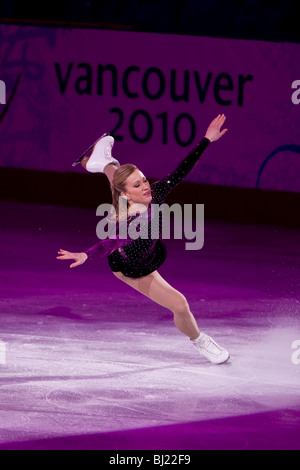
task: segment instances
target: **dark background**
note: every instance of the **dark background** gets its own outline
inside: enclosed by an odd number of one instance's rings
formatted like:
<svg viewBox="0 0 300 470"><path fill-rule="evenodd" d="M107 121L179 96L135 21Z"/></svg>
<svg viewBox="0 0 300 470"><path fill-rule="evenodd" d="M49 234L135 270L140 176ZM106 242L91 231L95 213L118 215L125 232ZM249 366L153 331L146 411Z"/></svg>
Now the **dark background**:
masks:
<svg viewBox="0 0 300 470"><path fill-rule="evenodd" d="M18 0L2 0L0 6L0 20L11 20L52 21L70 23L84 23L91 26L114 27L141 31L232 38L254 39L272 41L279 41L300 42L300 35L299 2L293 1L263 0L184 0L180 1L168 0L103 0L54 0L50 2L42 2Z"/></svg>

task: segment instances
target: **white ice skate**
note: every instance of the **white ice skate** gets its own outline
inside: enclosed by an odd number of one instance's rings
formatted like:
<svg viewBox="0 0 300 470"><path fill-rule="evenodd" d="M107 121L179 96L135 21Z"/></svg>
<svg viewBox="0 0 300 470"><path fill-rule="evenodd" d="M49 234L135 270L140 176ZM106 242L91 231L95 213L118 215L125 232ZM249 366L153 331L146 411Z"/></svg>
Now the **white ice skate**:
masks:
<svg viewBox="0 0 300 470"><path fill-rule="evenodd" d="M106 166L111 163L115 164L116 166L120 166L119 162L114 158L112 157L111 152L114 142L113 137L107 134L104 134L84 152L79 159L74 162L73 166L75 166L83 161L90 151L92 152L85 165L86 170L90 172L97 173L103 173Z"/></svg>
<svg viewBox="0 0 300 470"><path fill-rule="evenodd" d="M222 364L228 361L230 357L229 353L224 348L220 346L209 336L205 333L201 332L198 338L192 342L200 354L214 364Z"/></svg>

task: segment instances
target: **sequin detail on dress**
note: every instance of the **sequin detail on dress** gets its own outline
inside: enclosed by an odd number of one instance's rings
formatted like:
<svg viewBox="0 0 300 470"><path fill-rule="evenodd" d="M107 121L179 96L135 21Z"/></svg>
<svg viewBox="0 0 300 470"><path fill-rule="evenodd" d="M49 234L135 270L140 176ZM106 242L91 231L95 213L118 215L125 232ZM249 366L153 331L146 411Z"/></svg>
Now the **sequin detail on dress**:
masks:
<svg viewBox="0 0 300 470"><path fill-rule="evenodd" d="M126 276L134 278L145 276L156 270L162 265L166 258L167 254L165 246L161 240L162 232L162 214L160 213L158 219L154 218L156 225L158 222L158 227L156 227L157 238L153 238L153 204L160 205L164 203L166 198L176 185L181 182L184 178L194 167L202 154L210 142L208 138L203 138L198 145L177 167L174 172L151 185L152 200L148 207L147 211L141 215L139 214L129 216L126 221L128 229L130 223L138 217L139 219L136 231L140 232L140 237L134 240L130 238L124 239L118 238L118 225L117 228L117 238L102 240L84 252L90 256L96 249L103 256L107 256L109 265L113 272L121 272Z"/></svg>

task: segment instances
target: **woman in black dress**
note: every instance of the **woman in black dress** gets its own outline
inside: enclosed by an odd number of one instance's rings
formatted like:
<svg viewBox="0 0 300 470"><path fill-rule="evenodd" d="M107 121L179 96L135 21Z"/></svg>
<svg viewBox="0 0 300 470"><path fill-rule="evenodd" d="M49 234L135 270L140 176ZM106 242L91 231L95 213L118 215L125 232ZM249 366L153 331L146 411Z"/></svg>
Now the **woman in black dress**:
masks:
<svg viewBox="0 0 300 470"><path fill-rule="evenodd" d="M157 270L166 259L166 249L161 240L162 214L156 221L158 227L159 237L153 238L151 229L153 218L153 204L162 205L170 192L193 168L206 148L213 142L218 140L226 133L227 129L221 129L226 119L224 115L218 115L210 124L204 137L197 146L179 165L172 174L151 185L143 174L135 165L127 164L120 166L118 161L112 157L111 150L115 140L106 134L99 139L93 147L90 157L86 156L81 159L81 165L91 172L101 172L105 173L110 183L112 192L112 202L117 214L121 214L119 204L125 201L126 212L125 217L117 218L116 229L116 236L100 241L88 250L78 253L72 253L61 249L58 253L58 260L74 260L70 267L72 268L84 263L95 250L100 251L101 256L107 256L110 267L116 277L162 306L170 310L173 314L176 327L189 338L200 354L216 365L229 361L229 354L227 350L219 345L209 336L205 333L200 331L186 299L183 295L164 280ZM137 238L123 238L118 235L123 224L129 229L134 220L138 221L138 229L141 235Z"/></svg>

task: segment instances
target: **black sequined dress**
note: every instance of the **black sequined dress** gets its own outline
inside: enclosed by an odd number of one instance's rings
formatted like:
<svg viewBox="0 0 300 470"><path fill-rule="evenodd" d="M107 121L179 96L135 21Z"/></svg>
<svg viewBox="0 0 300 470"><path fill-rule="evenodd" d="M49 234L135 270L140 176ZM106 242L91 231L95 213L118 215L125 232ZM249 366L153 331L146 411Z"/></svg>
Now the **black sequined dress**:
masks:
<svg viewBox="0 0 300 470"><path fill-rule="evenodd" d="M210 143L209 139L203 138L197 146L178 166L173 173L151 185L151 190L152 200L148 207L147 211L128 216L127 221L122 223L126 225L128 235L126 239L120 237L120 225L117 223L116 232L116 237L100 241L85 252L90 256L95 250L100 251L100 256L107 256L109 265L113 272L122 272L125 276L136 278L145 276L156 270L162 265L166 258L167 254L165 246L161 239L162 234L163 212L158 209L164 203L167 196L176 185L181 182L186 175L192 170L198 161L201 155Z"/></svg>

